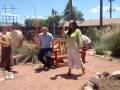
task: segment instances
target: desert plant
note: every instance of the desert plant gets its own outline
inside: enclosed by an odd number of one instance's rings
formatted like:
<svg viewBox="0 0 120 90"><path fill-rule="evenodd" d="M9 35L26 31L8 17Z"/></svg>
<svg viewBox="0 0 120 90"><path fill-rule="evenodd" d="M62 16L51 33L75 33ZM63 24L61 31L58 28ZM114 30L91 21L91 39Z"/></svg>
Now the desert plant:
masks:
<svg viewBox="0 0 120 90"><path fill-rule="evenodd" d="M96 46L99 47L97 48L99 52L99 51L102 52L102 49L103 49L103 51L111 51L113 56L120 56L120 31L116 31L115 29L114 32L113 31L108 33L105 33L103 35L102 34L100 38L99 46ZM99 49L98 48L99 48Z"/></svg>
<svg viewBox="0 0 120 90"><path fill-rule="evenodd" d="M114 34L110 37L111 41L110 39L111 44L110 49L112 53L113 57L114 56L120 57L120 31Z"/></svg>
<svg viewBox="0 0 120 90"><path fill-rule="evenodd" d="M112 30L108 32L103 32L99 30L98 30L95 28L89 28L86 33L87 35L88 36L89 36L92 42L93 48L95 48L96 54L100 54L101 55L106 54L106 51L111 51L112 53L112 55L117 56L119 56L120 58L120 31L118 30Z"/></svg>
<svg viewBox="0 0 120 90"><path fill-rule="evenodd" d="M87 36L90 37L90 38L92 42L93 43L91 44L96 43L100 40L100 34L96 28L88 28L87 32L86 33Z"/></svg>
<svg viewBox="0 0 120 90"><path fill-rule="evenodd" d="M104 37L102 37L102 32L101 32L95 28L89 28L86 33L87 36L90 37L90 38L92 42L93 48L95 49L96 53L97 54L101 55L105 54L105 50L107 50L107 48L105 44L105 42L106 38Z"/></svg>
<svg viewBox="0 0 120 90"><path fill-rule="evenodd" d="M39 49L38 47L30 42L24 41L23 46L22 47L18 49L19 48L13 48L13 52L14 56L16 54L21 54L25 55L26 59L25 57L23 61L22 59L22 63L27 64L25 63L30 62L34 63L34 61L37 61L37 53Z"/></svg>
<svg viewBox="0 0 120 90"><path fill-rule="evenodd" d="M25 42L23 46L23 54L25 54L28 59L23 60L24 63L30 62L34 63L34 61L37 61L37 55L39 48L35 45L34 44Z"/></svg>
<svg viewBox="0 0 120 90"><path fill-rule="evenodd" d="M106 50L107 51L109 46L108 45L106 41L107 41L107 38L105 37L100 37L100 39L98 41L94 42L93 43L96 53L97 54L102 55L106 54Z"/></svg>

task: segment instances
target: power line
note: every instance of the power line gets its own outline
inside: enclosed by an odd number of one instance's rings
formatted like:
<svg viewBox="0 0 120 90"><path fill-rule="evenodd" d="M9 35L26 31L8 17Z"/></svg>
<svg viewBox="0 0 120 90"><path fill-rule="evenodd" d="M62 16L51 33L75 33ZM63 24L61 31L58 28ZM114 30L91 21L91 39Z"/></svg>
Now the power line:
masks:
<svg viewBox="0 0 120 90"><path fill-rule="evenodd" d="M109 10L110 14L110 20L112 17L112 13L114 10L112 6L113 1L116 1L114 0L107 0L110 2L110 6Z"/></svg>
<svg viewBox="0 0 120 90"><path fill-rule="evenodd" d="M5 25L3 24L10 25L16 22L17 20L17 16L15 14L15 9L17 8L14 8L13 3L9 8L6 3L6 1L4 5L3 6L5 7L2 8L3 12L1 15L2 16L1 23L1 24Z"/></svg>

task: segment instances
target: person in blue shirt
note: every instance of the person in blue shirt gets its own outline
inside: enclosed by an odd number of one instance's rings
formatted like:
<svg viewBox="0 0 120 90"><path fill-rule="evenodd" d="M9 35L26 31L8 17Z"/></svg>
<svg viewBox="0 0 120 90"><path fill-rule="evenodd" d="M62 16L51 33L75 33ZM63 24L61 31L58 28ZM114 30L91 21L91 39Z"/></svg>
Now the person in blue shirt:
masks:
<svg viewBox="0 0 120 90"><path fill-rule="evenodd" d="M43 31L39 34L38 39L39 37L40 46L40 50L38 54L38 58L44 66L43 68L49 68L47 69L53 68L53 61L51 57L52 52L53 48L53 35L52 34L48 32L48 28L44 26L41 28L41 31Z"/></svg>

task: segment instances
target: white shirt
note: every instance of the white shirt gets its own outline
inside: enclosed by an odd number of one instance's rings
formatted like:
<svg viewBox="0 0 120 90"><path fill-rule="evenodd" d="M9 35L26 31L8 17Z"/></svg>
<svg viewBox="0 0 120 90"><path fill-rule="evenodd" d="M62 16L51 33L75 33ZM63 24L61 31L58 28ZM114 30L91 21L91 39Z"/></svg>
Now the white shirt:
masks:
<svg viewBox="0 0 120 90"><path fill-rule="evenodd" d="M82 38L86 45L91 43L91 42L90 38L85 35L82 35Z"/></svg>

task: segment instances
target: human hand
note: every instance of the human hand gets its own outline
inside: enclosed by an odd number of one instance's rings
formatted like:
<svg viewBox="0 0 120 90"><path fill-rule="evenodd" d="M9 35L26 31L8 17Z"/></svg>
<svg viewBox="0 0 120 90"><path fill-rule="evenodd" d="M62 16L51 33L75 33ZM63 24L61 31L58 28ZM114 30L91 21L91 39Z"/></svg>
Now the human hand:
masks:
<svg viewBox="0 0 120 90"><path fill-rule="evenodd" d="M4 43L9 46L11 43L9 42Z"/></svg>

